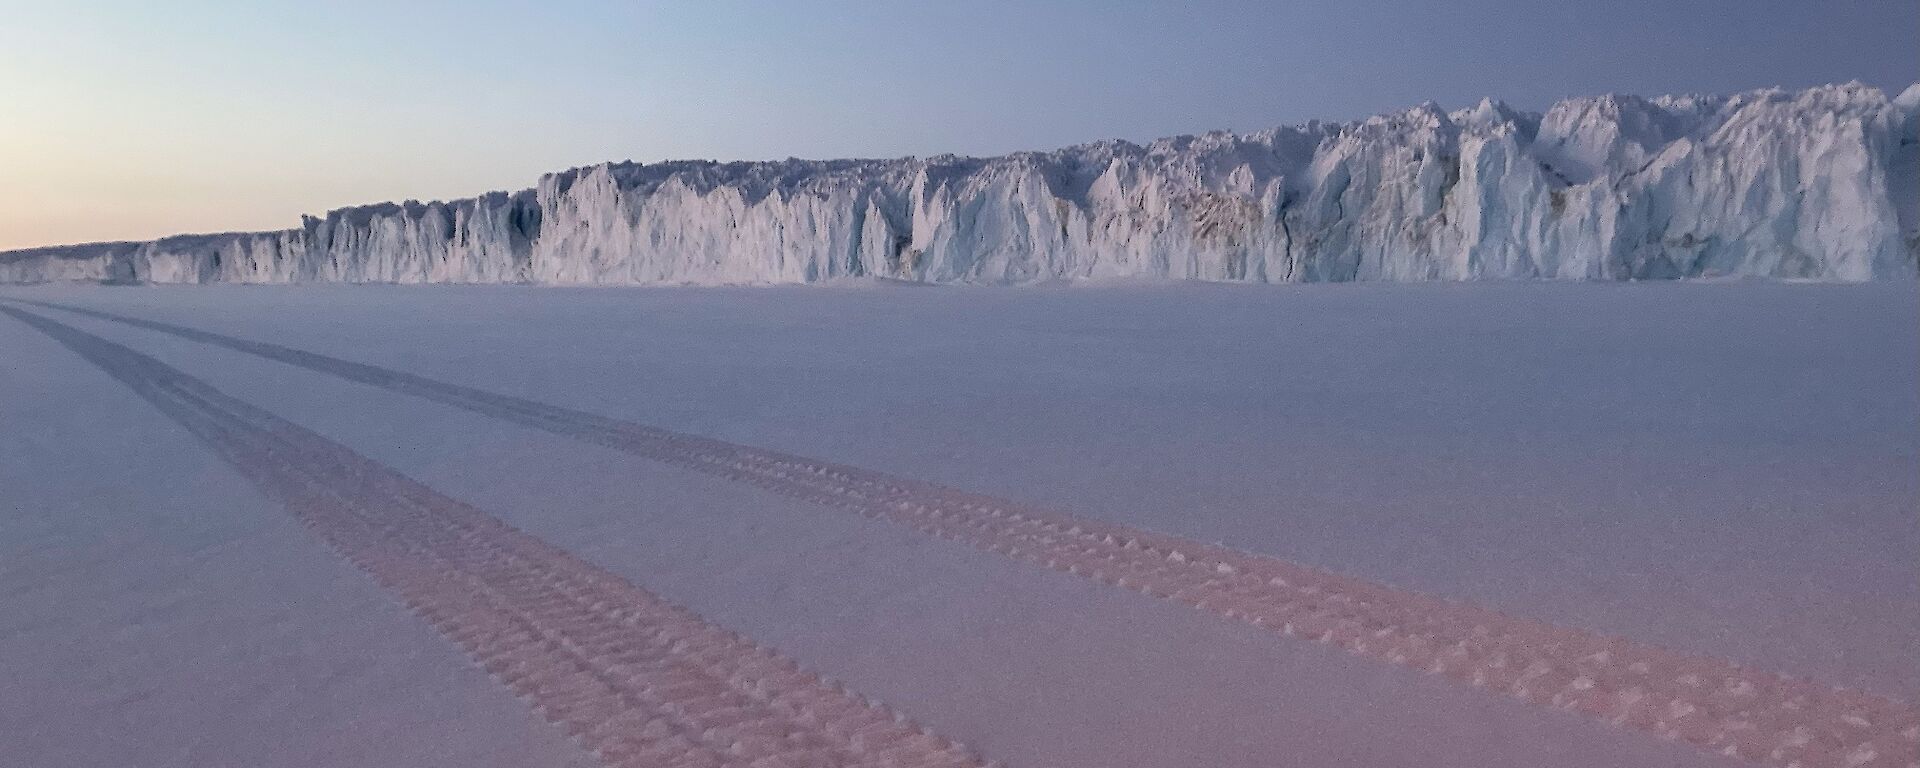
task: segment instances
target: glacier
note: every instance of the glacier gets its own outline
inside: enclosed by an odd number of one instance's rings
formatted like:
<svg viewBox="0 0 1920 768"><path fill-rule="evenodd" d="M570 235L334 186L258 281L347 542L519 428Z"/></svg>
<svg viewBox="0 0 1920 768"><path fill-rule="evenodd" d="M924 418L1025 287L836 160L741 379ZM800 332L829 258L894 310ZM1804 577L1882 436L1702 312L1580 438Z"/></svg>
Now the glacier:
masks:
<svg viewBox="0 0 1920 768"><path fill-rule="evenodd" d="M1451 112L1431 103L1355 122L1316 122L1247 134L1220 131L1138 144L1118 140L1002 156L820 161L607 163L544 175L534 188L450 201L389 203L338 209L284 231L189 235L0 252L0 282L233 283L366 282L597 285L803 283L854 277L997 284L1115 277L1270 282L1526 279L1618 280L1735 277L1848 281L1915 278L1920 257L1920 83L1896 96L1858 82L1797 90L1766 89L1725 96L1600 96L1565 99L1536 114L1492 100Z"/></svg>

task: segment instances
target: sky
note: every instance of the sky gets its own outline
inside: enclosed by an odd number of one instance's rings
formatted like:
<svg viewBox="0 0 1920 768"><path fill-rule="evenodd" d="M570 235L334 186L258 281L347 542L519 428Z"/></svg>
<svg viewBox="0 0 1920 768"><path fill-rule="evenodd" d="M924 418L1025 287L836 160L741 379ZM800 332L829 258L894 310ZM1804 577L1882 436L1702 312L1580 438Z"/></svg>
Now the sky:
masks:
<svg viewBox="0 0 1920 768"><path fill-rule="evenodd" d="M1490 95L1535 111L1564 96L1606 93L1722 92L1860 80L1895 92L1920 79L1920 0L1372 0L1368 2L1059 0L940 2L409 2L228 2L116 0L0 1L0 249L196 232L292 228L301 214L385 200L450 198L532 186L541 173L610 160L751 159L1008 153L1118 137L1137 141L1214 129L1254 130L1315 119L1353 119L1430 100L1454 108Z"/></svg>

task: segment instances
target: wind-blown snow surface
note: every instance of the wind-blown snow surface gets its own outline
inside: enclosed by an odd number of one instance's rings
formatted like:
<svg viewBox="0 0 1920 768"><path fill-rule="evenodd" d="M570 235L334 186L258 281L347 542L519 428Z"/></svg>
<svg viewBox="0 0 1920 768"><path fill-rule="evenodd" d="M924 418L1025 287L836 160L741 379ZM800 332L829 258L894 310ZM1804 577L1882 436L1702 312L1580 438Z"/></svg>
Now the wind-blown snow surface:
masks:
<svg viewBox="0 0 1920 768"><path fill-rule="evenodd" d="M83 280L159 282L528 282L558 284L791 283L864 275L934 282L1014 283L1056 279L1130 277L1265 282L1516 278L1648 279L1730 275L1844 281L1913 277L1920 248L1920 84L1894 97L1855 82L1800 91L1765 90L1724 97L1589 97L1560 101L1543 114L1523 113L1491 100L1451 113L1431 103L1362 121L1162 139L1144 147L1118 140L1002 157L728 163L603 164L544 176L535 189L446 202L386 204L337 210L288 231L184 236L143 243L109 243L0 253L0 282Z"/></svg>

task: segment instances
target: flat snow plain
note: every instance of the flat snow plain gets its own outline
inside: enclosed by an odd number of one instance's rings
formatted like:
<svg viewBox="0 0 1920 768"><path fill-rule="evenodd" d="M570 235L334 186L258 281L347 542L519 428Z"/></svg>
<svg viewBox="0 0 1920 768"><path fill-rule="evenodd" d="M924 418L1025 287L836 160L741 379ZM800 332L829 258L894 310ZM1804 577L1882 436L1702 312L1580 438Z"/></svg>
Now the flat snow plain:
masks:
<svg viewBox="0 0 1920 768"><path fill-rule="evenodd" d="M1920 361L1920 295L1912 284L1729 284L1153 285L927 288L879 284L734 289L566 289L507 287L4 287L0 297L63 303L296 347L594 413L834 461L1236 547L1508 612L1915 701L1920 695ZM1490 766L1737 765L1685 747L1525 705L837 511L245 354L62 311L22 307L131 347L377 460L747 635L1014 766ZM0 750L25 765L589 765L590 759L130 390L26 325L0 316Z"/></svg>

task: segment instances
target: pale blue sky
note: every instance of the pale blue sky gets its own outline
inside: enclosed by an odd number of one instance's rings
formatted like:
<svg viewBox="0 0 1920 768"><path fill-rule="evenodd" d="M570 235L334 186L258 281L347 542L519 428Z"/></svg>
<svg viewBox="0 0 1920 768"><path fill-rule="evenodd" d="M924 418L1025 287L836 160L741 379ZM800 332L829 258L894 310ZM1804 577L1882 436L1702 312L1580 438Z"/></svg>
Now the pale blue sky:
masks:
<svg viewBox="0 0 1920 768"><path fill-rule="evenodd" d="M1259 2L547 2L177 2L0 0L0 248L196 231L287 228L304 212L388 199L449 197L530 186L541 172L606 160L990 154L1116 137L1138 140L1218 128L1252 130L1315 118L1350 119L1431 99L1457 107L1489 94L1535 110L1561 96L1605 92L1715 92L1860 79L1893 90L1920 79L1920 0L1734 0Z"/></svg>

